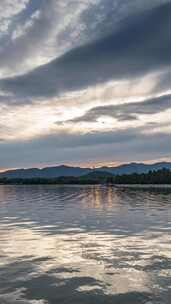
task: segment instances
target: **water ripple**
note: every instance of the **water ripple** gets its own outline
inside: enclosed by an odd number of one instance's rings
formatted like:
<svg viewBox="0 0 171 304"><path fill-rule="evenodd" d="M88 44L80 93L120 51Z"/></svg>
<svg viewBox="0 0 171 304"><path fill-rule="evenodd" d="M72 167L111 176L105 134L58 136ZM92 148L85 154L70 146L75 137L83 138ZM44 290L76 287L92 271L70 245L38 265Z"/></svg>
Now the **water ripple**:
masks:
<svg viewBox="0 0 171 304"><path fill-rule="evenodd" d="M0 186L0 303L7 304L54 304L58 303L85 304L100 304L104 303L121 304L139 304L143 303L150 304L170 304L171 268L171 211L170 207L171 199L171 194L164 192L118 189L112 187L96 186Z"/></svg>

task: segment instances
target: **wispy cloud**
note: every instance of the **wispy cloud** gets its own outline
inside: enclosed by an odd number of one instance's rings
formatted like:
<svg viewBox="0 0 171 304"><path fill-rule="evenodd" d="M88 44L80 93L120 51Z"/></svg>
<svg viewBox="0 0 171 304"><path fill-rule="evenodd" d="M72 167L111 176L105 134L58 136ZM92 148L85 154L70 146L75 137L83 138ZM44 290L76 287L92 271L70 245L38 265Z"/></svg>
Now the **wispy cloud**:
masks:
<svg viewBox="0 0 171 304"><path fill-rule="evenodd" d="M151 115L160 113L171 109L171 95L166 95L156 98L148 99L142 102L136 102L126 103L119 105L114 105L102 106L94 108L93 108L87 112L82 116L75 118L74 119L69 121L74 123L77 122L77 123L82 122L91 122L96 121L99 117L103 116L107 116L115 118L118 120L122 121L137 120L139 117L139 115Z"/></svg>

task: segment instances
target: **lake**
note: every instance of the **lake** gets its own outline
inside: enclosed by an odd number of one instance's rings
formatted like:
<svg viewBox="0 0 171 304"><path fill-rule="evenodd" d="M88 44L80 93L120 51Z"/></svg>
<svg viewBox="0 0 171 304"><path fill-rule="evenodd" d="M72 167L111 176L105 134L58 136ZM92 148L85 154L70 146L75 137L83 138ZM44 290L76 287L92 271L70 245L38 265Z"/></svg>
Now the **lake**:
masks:
<svg viewBox="0 0 171 304"><path fill-rule="evenodd" d="M170 304L171 292L171 192L160 189L160 191L128 189L116 189L111 186L28 186L0 185L0 304L7 304L116 304Z"/></svg>

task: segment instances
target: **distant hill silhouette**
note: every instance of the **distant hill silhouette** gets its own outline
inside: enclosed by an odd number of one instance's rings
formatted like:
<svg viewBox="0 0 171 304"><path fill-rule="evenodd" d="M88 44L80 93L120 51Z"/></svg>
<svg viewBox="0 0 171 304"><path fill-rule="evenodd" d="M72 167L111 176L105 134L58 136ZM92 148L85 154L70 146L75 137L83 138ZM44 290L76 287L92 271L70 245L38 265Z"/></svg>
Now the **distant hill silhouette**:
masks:
<svg viewBox="0 0 171 304"><path fill-rule="evenodd" d="M98 169L96 169L96 171L98 170L111 173L115 175L129 174L136 173L147 173L150 171L155 171L160 170L164 168L169 169L171 169L171 163L169 162L161 162L152 164L137 163L133 163L125 164L115 167L102 167Z"/></svg>
<svg viewBox="0 0 171 304"><path fill-rule="evenodd" d="M15 178L53 178L63 176L71 176L78 177L87 174L91 172L91 169L82 168L78 167L71 167L62 165L62 166L51 167L47 167L42 169L37 168L25 169L21 169L11 170L1 173L0 172L0 177Z"/></svg>
<svg viewBox="0 0 171 304"><path fill-rule="evenodd" d="M93 169L89 168L84 168L67 166L63 165L61 166L49 167L41 169L37 168L25 169L21 169L11 170L1 173L0 174L0 178L6 177L7 178L21 178L25 179L30 178L55 178L63 176L64 177L69 177L71 176L76 177L83 176L89 174L93 172L97 172L95 173L96 175L98 171L99 172L105 173L103 172L109 173L115 175L129 174L136 173L147 173L150 171L156 171L164 168L169 169L171 169L171 163L169 162L162 162L153 164L133 163L125 164L115 167L102 167Z"/></svg>

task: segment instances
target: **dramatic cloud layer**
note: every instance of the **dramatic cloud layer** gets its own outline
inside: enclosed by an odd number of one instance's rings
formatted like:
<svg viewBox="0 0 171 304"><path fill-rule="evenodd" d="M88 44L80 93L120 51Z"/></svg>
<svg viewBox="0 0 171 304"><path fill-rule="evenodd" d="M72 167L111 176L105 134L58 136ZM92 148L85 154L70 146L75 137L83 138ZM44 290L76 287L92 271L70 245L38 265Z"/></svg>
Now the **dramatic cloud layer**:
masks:
<svg viewBox="0 0 171 304"><path fill-rule="evenodd" d="M151 160L168 157L170 147L164 141L169 139L171 130L170 116L171 112L171 38L170 34L171 22L171 0L162 0L143 1L137 0L124 1L114 0L67 0L61 1L55 0L43 1L24 0L20 1L3 0L3 12L0 11L0 116L1 120L0 129L0 168L51 164L62 162L70 163L75 162L82 163L106 161L110 162L134 160ZM99 145L103 146L99 152ZM38 157L41 150L42 157ZM159 141L163 146L158 145Z"/></svg>
<svg viewBox="0 0 171 304"><path fill-rule="evenodd" d="M117 105L102 106L90 109L85 115L77 118L75 118L70 122L88 122L97 121L98 118L102 116L107 116L115 118L121 121L137 120L139 117L139 115L151 115L163 112L171 109L171 95L166 95L156 98L148 99L143 102L123 103L125 104Z"/></svg>

